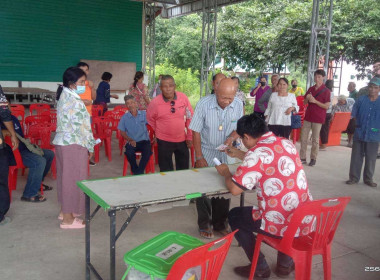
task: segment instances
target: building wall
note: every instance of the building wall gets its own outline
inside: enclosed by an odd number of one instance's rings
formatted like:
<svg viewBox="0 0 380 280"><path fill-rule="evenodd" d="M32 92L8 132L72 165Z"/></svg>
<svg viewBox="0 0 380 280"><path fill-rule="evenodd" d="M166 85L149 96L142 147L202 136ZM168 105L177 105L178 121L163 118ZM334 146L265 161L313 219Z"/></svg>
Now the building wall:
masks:
<svg viewBox="0 0 380 280"><path fill-rule="evenodd" d="M70 66L74 65L81 59L129 62L136 62L136 69L141 69L142 57L142 3L120 0L107 1L103 0L40 0L36 1L24 0L4 0L1 5L0 14L0 81L35 81L46 82L61 81L64 70Z"/></svg>

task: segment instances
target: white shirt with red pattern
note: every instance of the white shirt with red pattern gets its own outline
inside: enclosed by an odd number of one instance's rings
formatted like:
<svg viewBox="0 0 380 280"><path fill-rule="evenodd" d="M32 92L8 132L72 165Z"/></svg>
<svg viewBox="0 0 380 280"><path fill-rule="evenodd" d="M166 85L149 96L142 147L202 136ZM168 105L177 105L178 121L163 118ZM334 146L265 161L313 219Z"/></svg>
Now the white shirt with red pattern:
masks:
<svg viewBox="0 0 380 280"><path fill-rule="evenodd" d="M289 222L295 209L304 203L312 200L304 170L297 151L292 142L284 138L275 136L272 132L268 132L261 137L255 146L246 153L243 163L238 168L232 179L240 188L251 190L257 187L257 192L258 206L253 206L252 216L255 221L259 219L262 220L260 229L273 235L282 236L287 228ZM312 230L313 217L305 217L302 227L297 230L296 236L309 234Z"/></svg>

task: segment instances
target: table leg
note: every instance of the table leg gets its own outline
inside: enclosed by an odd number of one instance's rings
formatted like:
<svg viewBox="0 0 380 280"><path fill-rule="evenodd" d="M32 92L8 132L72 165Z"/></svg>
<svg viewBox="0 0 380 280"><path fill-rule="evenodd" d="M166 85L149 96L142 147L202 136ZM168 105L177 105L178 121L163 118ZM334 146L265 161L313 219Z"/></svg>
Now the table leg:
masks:
<svg viewBox="0 0 380 280"><path fill-rule="evenodd" d="M240 198L240 207L244 207L245 195L244 191L243 193L242 191Z"/></svg>
<svg viewBox="0 0 380 280"><path fill-rule="evenodd" d="M108 212L110 219L110 280L115 280L115 273L116 269L115 264L115 255L116 251L115 247L116 239L116 211L114 210Z"/></svg>
<svg viewBox="0 0 380 280"><path fill-rule="evenodd" d="M86 225L85 229L85 233L86 261L86 280L90 280L90 268L89 266L91 262L90 261L90 197L87 195L85 195L85 221Z"/></svg>

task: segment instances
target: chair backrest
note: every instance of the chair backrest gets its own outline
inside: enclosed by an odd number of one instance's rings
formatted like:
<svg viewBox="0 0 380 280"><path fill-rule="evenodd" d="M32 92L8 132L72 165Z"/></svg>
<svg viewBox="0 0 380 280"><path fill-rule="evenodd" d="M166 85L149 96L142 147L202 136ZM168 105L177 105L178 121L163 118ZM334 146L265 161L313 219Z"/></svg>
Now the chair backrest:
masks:
<svg viewBox="0 0 380 280"><path fill-rule="evenodd" d="M167 280L176 280L181 279L187 270L194 267L201 266L201 279L214 280L218 279L220 272L229 249L232 241L235 234L238 230L237 230L219 239L204 245L191 250L180 257L177 260L172 267L166 279Z"/></svg>
<svg viewBox="0 0 380 280"><path fill-rule="evenodd" d="M299 107L299 112L301 112L305 110L305 106L303 102L304 102L304 96L298 96L296 97L297 103L297 104Z"/></svg>
<svg viewBox="0 0 380 280"><path fill-rule="evenodd" d="M148 124L146 125L149 135L150 141L152 142L155 136L155 133L152 127Z"/></svg>
<svg viewBox="0 0 380 280"><path fill-rule="evenodd" d="M51 123L56 124L57 122L57 114L55 110L53 111L45 111L41 112L41 114L39 115L44 116L49 116L50 118Z"/></svg>
<svg viewBox="0 0 380 280"><path fill-rule="evenodd" d="M92 120L92 128L93 132L97 137L104 136L105 136L111 133L112 124L112 120L111 118L103 117L93 117Z"/></svg>
<svg viewBox="0 0 380 280"><path fill-rule="evenodd" d="M16 109L15 109L11 111L12 115L16 117L20 122L20 124L22 125L22 129L24 124L25 118L25 111L20 110Z"/></svg>
<svg viewBox="0 0 380 280"><path fill-rule="evenodd" d="M30 126L43 123L49 123L51 122L51 118L50 116L40 115L38 116L29 116L25 118L25 136L28 137L29 135L29 130Z"/></svg>
<svg viewBox="0 0 380 280"><path fill-rule="evenodd" d="M128 108L124 105L119 105L115 106L113 110L114 112L118 111L122 111L124 112L128 111Z"/></svg>
<svg viewBox="0 0 380 280"><path fill-rule="evenodd" d="M13 112L13 110L19 110L24 112L25 114L25 107L23 105L19 104L10 104L12 114Z"/></svg>
<svg viewBox="0 0 380 280"><path fill-rule="evenodd" d="M103 115L103 111L104 107L101 105L92 105L92 116L94 117L98 116L102 116Z"/></svg>
<svg viewBox="0 0 380 280"><path fill-rule="evenodd" d="M49 104L41 103L30 104L29 111L31 117L33 115L33 111L36 111L36 115L38 115L42 113L43 111L47 111L50 110L50 106Z"/></svg>
<svg viewBox="0 0 380 280"><path fill-rule="evenodd" d="M351 113L349 112L336 112L334 115L333 119L330 126L330 131L335 132L341 132L345 130L347 130L346 129L351 117Z"/></svg>
<svg viewBox="0 0 380 280"><path fill-rule="evenodd" d="M300 237L307 241L307 244L311 245L312 250L319 250L323 248L332 241L341 218L345 209L352 197L340 197L338 198L334 198L311 201L306 203L295 210L291 219L288 227L285 232L282 240L279 246L288 250L291 250L296 233L303 222L313 220L311 231L308 235Z"/></svg>

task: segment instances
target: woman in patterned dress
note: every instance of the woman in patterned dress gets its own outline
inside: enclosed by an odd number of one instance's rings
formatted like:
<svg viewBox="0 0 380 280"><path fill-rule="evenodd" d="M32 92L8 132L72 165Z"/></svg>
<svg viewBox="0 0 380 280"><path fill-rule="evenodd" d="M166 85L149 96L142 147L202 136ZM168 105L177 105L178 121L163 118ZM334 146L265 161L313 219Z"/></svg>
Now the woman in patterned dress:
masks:
<svg viewBox="0 0 380 280"><path fill-rule="evenodd" d="M138 110L146 110L147 107L150 102L150 100L148 94L148 90L147 86L143 83L144 76L143 72L139 71L135 74L134 80L129 89L129 95L135 96L134 97L138 105Z"/></svg>
<svg viewBox="0 0 380 280"><path fill-rule="evenodd" d="M55 147L57 166L57 184L58 200L61 205L61 212L57 219L62 220L60 227L66 229L85 228L83 220L75 217L84 214L85 202L85 197L83 192L77 186L75 182L87 179L88 175L88 160L93 154L95 142L92 132L90 122L90 116L84 104L81 100L80 95L85 92L85 87L86 75L80 68L74 67L70 67L63 73L63 86L60 86L57 91L57 128L55 137L53 141Z"/></svg>

